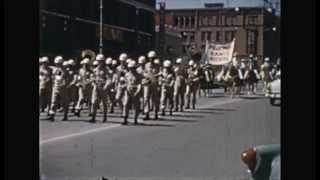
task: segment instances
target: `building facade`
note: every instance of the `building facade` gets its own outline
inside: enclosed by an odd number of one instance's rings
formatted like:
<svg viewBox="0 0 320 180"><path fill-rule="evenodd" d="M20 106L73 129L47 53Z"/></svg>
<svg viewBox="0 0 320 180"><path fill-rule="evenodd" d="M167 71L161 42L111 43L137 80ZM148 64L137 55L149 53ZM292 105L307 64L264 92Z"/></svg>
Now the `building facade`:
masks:
<svg viewBox="0 0 320 180"><path fill-rule="evenodd" d="M166 10L166 25L171 26L183 35L182 49L185 50L191 47L194 47L200 51L204 51L206 42L207 40L212 42L223 43L231 42L234 37L236 39L235 50L239 58L246 58L251 54L258 57L258 61L261 62L264 57L269 57L273 60L276 60L280 55L280 17L275 15L274 12L270 12L264 8L256 7L248 7L230 8L217 7L213 8L187 9L172 9Z"/></svg>
<svg viewBox="0 0 320 180"><path fill-rule="evenodd" d="M79 56L82 50L89 49L99 53L100 23L100 0L40 0L40 7L39 23L40 27L40 55L53 55L62 54L66 56ZM154 37L155 33L154 28L154 18L156 1L154 0L103 0L103 9L102 13L103 23L102 35L103 39L103 54L116 56L122 52L126 52L132 56L136 56L149 50L154 48Z"/></svg>
<svg viewBox="0 0 320 180"><path fill-rule="evenodd" d="M182 43L183 43L181 34L177 31L176 30L171 28L172 27L165 27L164 40L163 54L161 56L164 58L174 59L181 56L185 55L183 50L182 47ZM156 26L155 45L155 49L159 52L160 52L159 48L160 35L158 26Z"/></svg>

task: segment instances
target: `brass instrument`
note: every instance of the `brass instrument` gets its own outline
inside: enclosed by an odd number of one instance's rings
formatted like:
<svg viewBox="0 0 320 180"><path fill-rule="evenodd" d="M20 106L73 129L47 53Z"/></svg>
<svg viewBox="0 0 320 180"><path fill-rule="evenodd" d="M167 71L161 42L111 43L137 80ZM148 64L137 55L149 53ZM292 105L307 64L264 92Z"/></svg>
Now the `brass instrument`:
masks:
<svg viewBox="0 0 320 180"><path fill-rule="evenodd" d="M88 57L90 60L90 61L94 61L96 57L96 53L93 51L89 49L85 49L87 50L83 50L81 53L81 57L84 58Z"/></svg>

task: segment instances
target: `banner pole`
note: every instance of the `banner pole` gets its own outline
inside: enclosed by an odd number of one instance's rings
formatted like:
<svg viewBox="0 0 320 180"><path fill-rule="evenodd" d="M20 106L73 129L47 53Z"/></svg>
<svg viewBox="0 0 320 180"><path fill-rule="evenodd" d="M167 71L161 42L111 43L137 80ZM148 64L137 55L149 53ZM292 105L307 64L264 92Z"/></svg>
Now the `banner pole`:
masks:
<svg viewBox="0 0 320 180"><path fill-rule="evenodd" d="M204 64L208 61L207 58L208 44L208 40L206 40L205 50L203 54L202 53L201 61L200 62Z"/></svg>

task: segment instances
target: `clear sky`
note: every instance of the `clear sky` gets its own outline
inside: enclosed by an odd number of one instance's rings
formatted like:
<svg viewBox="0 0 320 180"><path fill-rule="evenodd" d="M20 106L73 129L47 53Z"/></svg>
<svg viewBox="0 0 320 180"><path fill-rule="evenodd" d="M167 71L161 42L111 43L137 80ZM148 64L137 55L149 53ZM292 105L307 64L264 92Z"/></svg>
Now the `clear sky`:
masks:
<svg viewBox="0 0 320 180"><path fill-rule="evenodd" d="M263 6L264 2L264 0L164 0L166 3L166 8L169 9L196 8L200 8L204 7L204 3L224 3L224 6L227 7L246 7L259 6ZM268 0L271 2L280 2L280 0ZM157 2L164 1L162 0L157 0Z"/></svg>

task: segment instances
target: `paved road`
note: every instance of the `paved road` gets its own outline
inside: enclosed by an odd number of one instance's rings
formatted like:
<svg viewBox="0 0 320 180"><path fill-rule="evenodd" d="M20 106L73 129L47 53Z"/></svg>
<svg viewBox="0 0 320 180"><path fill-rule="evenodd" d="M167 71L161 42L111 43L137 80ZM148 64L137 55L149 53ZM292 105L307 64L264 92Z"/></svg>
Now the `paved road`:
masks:
<svg viewBox="0 0 320 180"><path fill-rule="evenodd" d="M104 176L109 177L119 177L116 179L131 179L145 177L161 177L161 179L172 177L187 179L193 179L207 177L207 179L248 179L246 168L240 159L240 153L249 146L263 144L280 143L280 107L271 107L267 98L245 98L231 99L227 97L200 98L198 109L163 117L158 121L141 122L138 126L131 125L125 126L120 126L119 111L111 115L107 124L98 123L92 124L86 122L86 115L82 118L71 117L70 123L58 121L53 123L42 120L40 122L40 167L41 175L47 179L54 177L58 179L87 179Z"/></svg>

